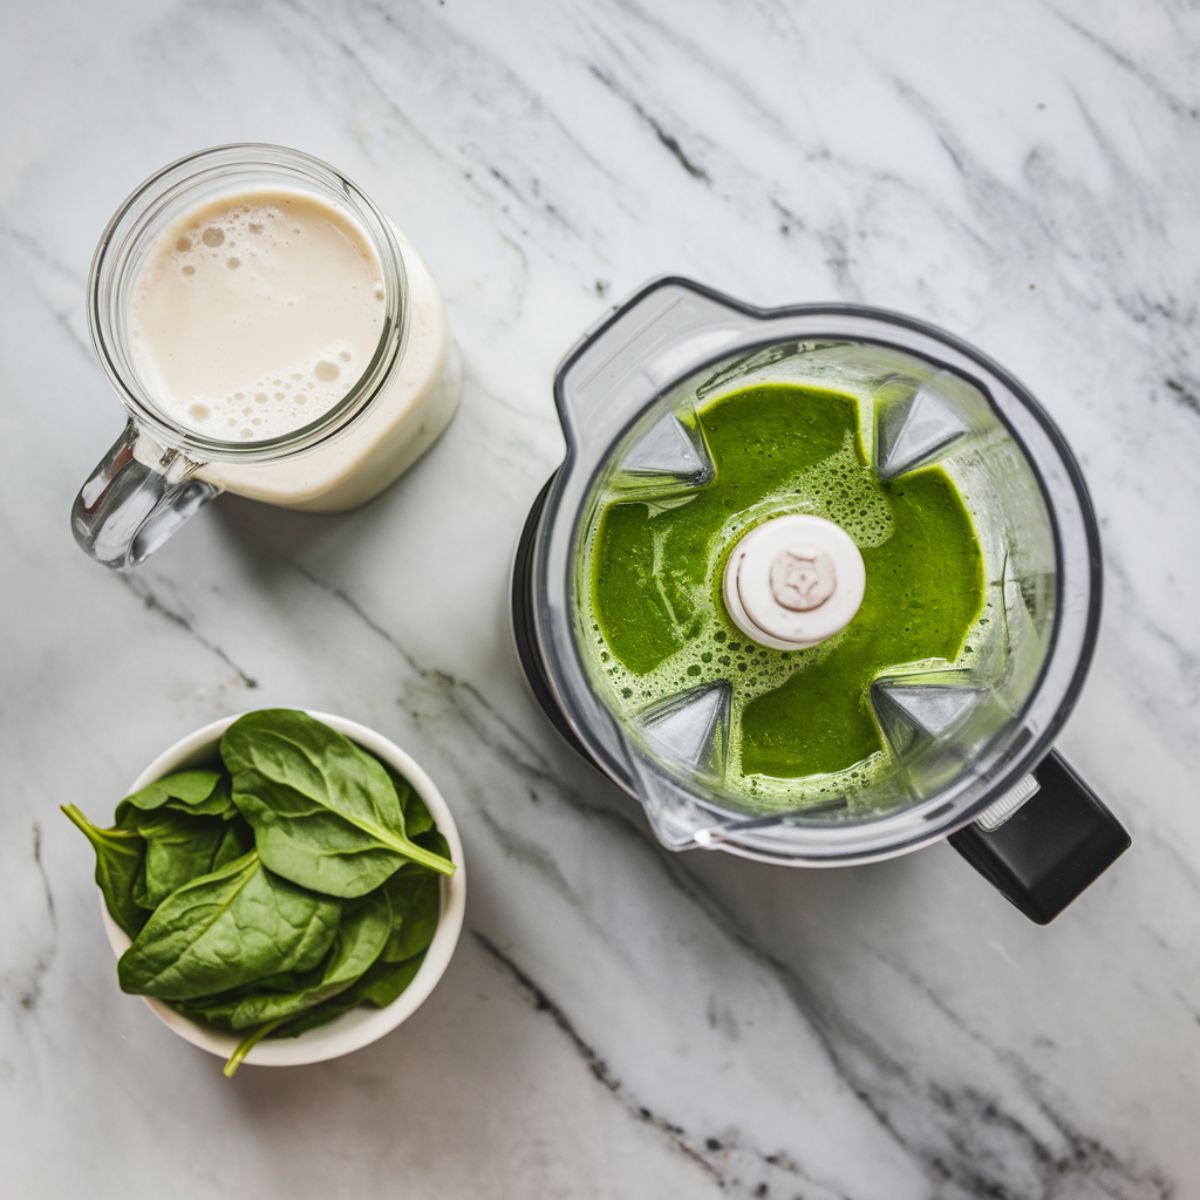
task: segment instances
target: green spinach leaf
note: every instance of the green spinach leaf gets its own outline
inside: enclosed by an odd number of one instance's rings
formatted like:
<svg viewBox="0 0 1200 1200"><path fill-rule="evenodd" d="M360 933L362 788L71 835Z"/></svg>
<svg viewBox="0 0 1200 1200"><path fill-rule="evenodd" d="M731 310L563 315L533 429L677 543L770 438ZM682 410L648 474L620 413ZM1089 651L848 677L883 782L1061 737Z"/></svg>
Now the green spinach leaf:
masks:
<svg viewBox="0 0 1200 1200"><path fill-rule="evenodd" d="M239 816L238 811L232 800L231 783L228 773L222 772L220 779L212 792L206 800L192 807L190 811L197 815L218 816L227 821Z"/></svg>
<svg viewBox="0 0 1200 1200"><path fill-rule="evenodd" d="M64 805L61 810L84 834L92 844L96 857L95 880L104 897L107 909L116 923L132 940L147 921L148 914L135 901L134 894L145 851L145 841L135 832L116 829L102 829L92 824L75 805Z"/></svg>
<svg viewBox="0 0 1200 1200"><path fill-rule="evenodd" d="M392 926L382 957L384 961L393 964L403 962L424 951L432 940L439 920L441 907L441 884L439 876L421 869L409 868L397 873L386 882L384 889L390 898L393 915Z"/></svg>
<svg viewBox="0 0 1200 1200"><path fill-rule="evenodd" d="M293 1037L332 1021L363 1003L382 1008L394 1001L409 985L415 977L424 958L423 954L403 963L393 965L378 960L360 980L347 990L287 1022L272 1036Z"/></svg>
<svg viewBox="0 0 1200 1200"><path fill-rule="evenodd" d="M224 1032L232 1032L232 1015L240 1001L240 996L236 995L231 997L203 998L187 1001L170 1002L172 1007L182 1015L193 1021L211 1026Z"/></svg>
<svg viewBox="0 0 1200 1200"><path fill-rule="evenodd" d="M423 799L409 781L389 764L382 763L396 790L404 817L406 836L420 844L420 836L434 828L433 818Z"/></svg>
<svg viewBox="0 0 1200 1200"><path fill-rule="evenodd" d="M337 901L317 896L271 873L253 851L205 876L192 880L172 893L155 910L118 963L118 977L123 991L172 1000L204 998L282 971L306 971L321 961L336 933L342 907Z"/></svg>
<svg viewBox="0 0 1200 1200"><path fill-rule="evenodd" d="M450 848L446 839L436 828L432 828L415 839L421 846L432 851L437 854L448 859L452 859Z"/></svg>
<svg viewBox="0 0 1200 1200"><path fill-rule="evenodd" d="M124 828L131 819L136 819L136 813L166 809L198 816L216 816L227 818L236 814L227 779L220 770L189 770L174 773L152 783L122 800L116 809L116 824Z"/></svg>
<svg viewBox="0 0 1200 1200"><path fill-rule="evenodd" d="M248 824L238 815L224 822L222 837L213 856L211 869L215 870L252 849L254 845L253 833Z"/></svg>
<svg viewBox="0 0 1200 1200"><path fill-rule="evenodd" d="M188 1018L212 1025L226 1031L232 1031L232 1017L239 1004L247 997L263 991L290 993L301 987L304 981L312 976L313 972L298 973L294 971L286 971L256 979L250 983L215 994L186 1001L171 1001L172 1007ZM318 971L322 964L318 964L312 971ZM333 951L326 954L326 961Z"/></svg>
<svg viewBox="0 0 1200 1200"><path fill-rule="evenodd" d="M258 1027L240 1043L226 1064L224 1074L231 1078L255 1044L266 1037L294 1037L330 1022L364 1003L383 1008L398 998L414 979L424 958L423 953L403 963L391 964L378 960L358 979L335 994L314 1005L296 1012L282 1013ZM222 1012L218 1017L228 1023L228 1013Z"/></svg>
<svg viewBox="0 0 1200 1200"><path fill-rule="evenodd" d="M424 953L404 962L396 964L380 963L362 979L356 989L356 998L359 1003L367 1003L381 1009L395 1001L414 979L424 959Z"/></svg>
<svg viewBox="0 0 1200 1200"><path fill-rule="evenodd" d="M380 890L345 912L331 951L324 962L291 992L257 991L243 998L231 1016L234 1030L246 1029L309 1009L352 986L378 959L388 939L392 921L391 905L386 893Z"/></svg>
<svg viewBox="0 0 1200 1200"><path fill-rule="evenodd" d="M134 890L134 899L141 906L152 910L180 886L214 869L217 852L225 840L226 824L218 818L193 816L166 808L150 813L139 813L137 819L126 817L133 830L145 840L146 851Z"/></svg>
<svg viewBox="0 0 1200 1200"><path fill-rule="evenodd" d="M254 830L257 849L269 869L300 885L328 895L351 898L369 893L409 860L444 874L453 874L454 864L409 839L396 789L382 765L348 739L304 713L288 710L262 710L239 719L226 731L221 742L221 755L233 774L233 801Z"/></svg>

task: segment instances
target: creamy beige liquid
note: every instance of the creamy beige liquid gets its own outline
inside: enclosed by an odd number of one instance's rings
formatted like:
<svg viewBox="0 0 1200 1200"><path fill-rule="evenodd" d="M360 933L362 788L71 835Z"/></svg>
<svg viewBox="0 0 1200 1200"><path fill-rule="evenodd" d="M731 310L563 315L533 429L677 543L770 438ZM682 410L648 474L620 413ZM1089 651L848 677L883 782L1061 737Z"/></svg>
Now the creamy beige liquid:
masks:
<svg viewBox="0 0 1200 1200"><path fill-rule="evenodd" d="M162 411L181 427L229 442L256 442L285 435L312 422L346 396L373 356L384 326L385 288L379 257L361 228L346 211L309 192L275 190L232 193L192 209L165 228L153 242L134 285L129 317L130 338L136 371ZM329 511L359 505L388 485L434 441L453 415L458 393L458 367L441 300L424 264L405 240L400 238L408 283L409 335L403 354L365 411L343 433L314 449L269 462L209 463L198 474L234 492L283 506Z"/></svg>

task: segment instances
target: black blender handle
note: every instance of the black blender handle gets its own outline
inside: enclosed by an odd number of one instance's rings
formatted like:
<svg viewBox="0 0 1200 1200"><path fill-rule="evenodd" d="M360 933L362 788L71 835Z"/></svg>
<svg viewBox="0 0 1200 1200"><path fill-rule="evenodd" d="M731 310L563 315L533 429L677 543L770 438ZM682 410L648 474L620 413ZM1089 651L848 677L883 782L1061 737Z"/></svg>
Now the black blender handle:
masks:
<svg viewBox="0 0 1200 1200"><path fill-rule="evenodd" d="M1129 834L1104 804L1057 753L1052 751L1032 773L1039 785L1038 791L995 830L987 831L976 822L949 837L950 844L1025 915L1040 925L1052 921L1132 844Z"/></svg>

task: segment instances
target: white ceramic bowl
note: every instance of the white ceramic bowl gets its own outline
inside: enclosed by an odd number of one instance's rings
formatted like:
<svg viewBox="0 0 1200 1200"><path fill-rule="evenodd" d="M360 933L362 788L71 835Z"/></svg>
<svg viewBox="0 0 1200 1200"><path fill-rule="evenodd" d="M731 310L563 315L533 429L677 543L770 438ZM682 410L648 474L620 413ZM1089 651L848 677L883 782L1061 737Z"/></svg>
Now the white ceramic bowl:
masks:
<svg viewBox="0 0 1200 1200"><path fill-rule="evenodd" d="M461 839L447 803L428 775L409 755L374 730L340 717L310 710L312 715L392 766L408 780L427 805L439 831L447 840L456 869L454 876L442 878L441 917L429 949L413 981L393 1003L382 1009L361 1006L324 1025L293 1038L265 1039L254 1046L244 1060L245 1065L292 1066L316 1063L341 1056L376 1041L410 1017L432 992L449 963L459 939L465 911L466 880ZM195 766L214 757L221 734L239 717L231 716L209 724L178 741L149 764L130 785L131 793L175 770ZM194 1045L227 1060L244 1036L211 1030L190 1021L159 1000L142 997L152 1010L172 1031ZM107 936L118 958L130 944L130 939L113 921L101 896L100 906Z"/></svg>

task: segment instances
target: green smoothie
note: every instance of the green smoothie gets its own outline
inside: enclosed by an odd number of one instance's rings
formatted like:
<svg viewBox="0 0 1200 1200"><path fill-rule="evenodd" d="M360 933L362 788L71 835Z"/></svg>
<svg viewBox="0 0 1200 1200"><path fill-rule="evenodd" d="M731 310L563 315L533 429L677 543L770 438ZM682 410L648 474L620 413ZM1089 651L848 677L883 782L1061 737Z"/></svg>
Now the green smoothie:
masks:
<svg viewBox="0 0 1200 1200"><path fill-rule="evenodd" d="M970 651L969 636L981 614L984 596L983 559L972 521L952 479L936 464L884 483L868 463L855 397L797 385L770 384L721 395L689 417L711 456L715 475L704 487L625 497L616 491L601 505L587 543L590 571L584 618L594 638L595 666L616 708L632 719L673 695L721 680L732 683L731 734L725 783L763 806L800 804L831 777L852 786L886 764L886 747L869 702L870 685L877 676L911 664L954 664ZM748 529L784 513L810 513L836 522L856 541L865 562L867 590L857 614L841 633L809 649L784 652L750 643L726 613L720 587L726 558Z"/></svg>

